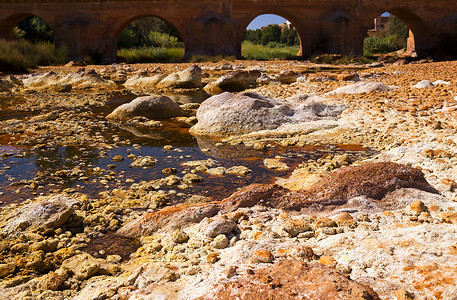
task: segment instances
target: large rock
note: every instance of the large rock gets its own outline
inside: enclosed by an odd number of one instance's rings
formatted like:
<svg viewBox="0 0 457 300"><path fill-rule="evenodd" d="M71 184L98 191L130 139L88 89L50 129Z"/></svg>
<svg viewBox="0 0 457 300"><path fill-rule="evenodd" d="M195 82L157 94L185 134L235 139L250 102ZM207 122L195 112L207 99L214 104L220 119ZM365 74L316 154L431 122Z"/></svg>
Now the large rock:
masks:
<svg viewBox="0 0 457 300"><path fill-rule="evenodd" d="M220 78L214 82L208 84L203 88L208 94L212 95L216 95L225 92L237 92L242 91L255 86L256 85L256 81L261 75L260 71L256 70L252 70L250 71L235 71L225 75Z"/></svg>
<svg viewBox="0 0 457 300"><path fill-rule="evenodd" d="M56 196L45 201L34 203L24 206L24 207L14 211L3 220L1 220L0 224L3 228L3 232L7 234L19 234L25 231L31 231L50 228L56 229L63 225L74 212L72 205L77 202L73 199L62 196Z"/></svg>
<svg viewBox="0 0 457 300"><path fill-rule="evenodd" d="M166 75L164 74L155 74L155 75L148 77L144 77L140 75L137 75L128 79L124 84L125 87L130 88L155 88L160 81L166 77Z"/></svg>
<svg viewBox="0 0 457 300"><path fill-rule="evenodd" d="M180 72L170 74L158 83L158 87L177 88L200 88L202 85L202 70L197 66L195 65L187 69Z"/></svg>
<svg viewBox="0 0 457 300"><path fill-rule="evenodd" d="M191 132L201 135L223 137L221 136L240 135L263 130L273 130L278 128L283 125L304 123L312 121L325 120L336 120L336 117L347 107L343 106L331 106L317 102L297 103L267 97L252 93L244 93L235 95L228 92L223 93L223 94L211 97L203 102L197 112L198 123L191 128Z"/></svg>
<svg viewBox="0 0 457 300"><path fill-rule="evenodd" d="M146 117L150 119L163 119L176 117L185 115L185 112L181 109L179 105L166 96L160 96L156 95L154 96L149 96L139 97L130 102L131 103L124 104L115 109L112 113L107 116L108 119L115 120L124 120L132 118L137 116L141 116Z"/></svg>
<svg viewBox="0 0 457 300"><path fill-rule="evenodd" d="M362 300L379 299L378 295L369 287L352 280L333 268L328 267L318 263L309 263L298 260L284 260L264 267L243 275L221 280L215 284L206 295L197 299L216 299L220 300L229 299L335 299L357 299Z"/></svg>
<svg viewBox="0 0 457 300"><path fill-rule="evenodd" d="M348 94L369 93L375 91L391 91L393 88L381 82L363 81L350 85L338 88L328 93L329 94Z"/></svg>

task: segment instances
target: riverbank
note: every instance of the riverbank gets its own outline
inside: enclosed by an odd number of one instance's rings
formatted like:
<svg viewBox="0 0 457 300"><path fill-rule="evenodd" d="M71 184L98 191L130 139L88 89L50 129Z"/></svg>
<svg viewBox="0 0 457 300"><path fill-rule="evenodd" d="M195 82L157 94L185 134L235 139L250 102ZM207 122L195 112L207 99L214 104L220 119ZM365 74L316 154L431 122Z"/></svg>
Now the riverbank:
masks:
<svg viewBox="0 0 457 300"><path fill-rule="evenodd" d="M456 169L456 62L423 62L419 64L354 66L343 69L303 62L277 61L265 62L236 61L201 64L200 86L191 64L84 66L47 67L36 70L47 75L2 77L0 136L1 175L12 184L2 190L0 261L1 295L7 299L65 298L162 299L229 298L236 294L242 297L280 297L290 299L322 294L359 299L449 299L456 293L457 181ZM195 102L195 93L202 93L200 88L221 78L238 83L236 76L245 76L242 83L255 78L249 86L243 86L245 100L256 104L243 109L257 127L239 127L242 132L203 138L172 147L183 135L170 138L170 132L205 131L202 103L209 95ZM153 120L140 116L114 122L104 118L115 108L141 95L167 94L182 108L183 114L170 120ZM27 178L19 181L23 159L35 155L40 156ZM285 263L301 280L295 281L281 273ZM214 191L224 188L226 179L232 183L230 193L220 196ZM268 114L248 113L257 107L271 110ZM92 186L98 186L96 193L86 193ZM225 94L226 99L237 102L236 98ZM231 118L244 111L235 109ZM226 90L228 85L219 84L218 89ZM245 188L229 197L238 188Z"/></svg>

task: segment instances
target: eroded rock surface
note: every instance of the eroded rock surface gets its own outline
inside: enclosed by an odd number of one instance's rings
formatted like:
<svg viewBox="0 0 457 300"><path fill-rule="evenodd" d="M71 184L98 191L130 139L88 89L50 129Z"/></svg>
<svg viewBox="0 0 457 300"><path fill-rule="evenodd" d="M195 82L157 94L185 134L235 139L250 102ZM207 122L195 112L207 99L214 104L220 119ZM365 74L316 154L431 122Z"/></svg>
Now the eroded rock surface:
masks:
<svg viewBox="0 0 457 300"><path fill-rule="evenodd" d="M331 106L321 103L316 102L300 103L275 99L252 93L244 93L235 95L227 92L220 95L214 96L203 102L197 112L198 123L191 130L193 133L210 136L221 136L240 135L263 130L271 130L307 122L326 120L336 120L337 116L347 107L341 106Z"/></svg>
<svg viewBox="0 0 457 300"><path fill-rule="evenodd" d="M334 269L317 263L309 263L297 260L283 260L272 265L258 269L249 274L244 274L235 278L222 280L206 295L198 299L231 299L235 298L244 299L350 299L370 300L368 299L380 299L376 293L370 288L354 281L350 279Z"/></svg>

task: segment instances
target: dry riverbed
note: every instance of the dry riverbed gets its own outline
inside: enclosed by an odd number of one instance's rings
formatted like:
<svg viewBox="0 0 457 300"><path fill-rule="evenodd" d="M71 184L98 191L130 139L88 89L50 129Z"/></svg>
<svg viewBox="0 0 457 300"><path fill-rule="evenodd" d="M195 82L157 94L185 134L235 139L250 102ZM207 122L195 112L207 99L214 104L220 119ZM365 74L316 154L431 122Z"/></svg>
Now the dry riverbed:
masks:
<svg viewBox="0 0 457 300"><path fill-rule="evenodd" d="M237 296L242 299L455 299L457 292L457 62L431 62L339 68L302 62L278 61L265 62L237 61L224 63L176 64L47 67L38 69L36 75L2 76L0 85L0 299L232 299ZM149 95L169 96L140 98Z"/></svg>

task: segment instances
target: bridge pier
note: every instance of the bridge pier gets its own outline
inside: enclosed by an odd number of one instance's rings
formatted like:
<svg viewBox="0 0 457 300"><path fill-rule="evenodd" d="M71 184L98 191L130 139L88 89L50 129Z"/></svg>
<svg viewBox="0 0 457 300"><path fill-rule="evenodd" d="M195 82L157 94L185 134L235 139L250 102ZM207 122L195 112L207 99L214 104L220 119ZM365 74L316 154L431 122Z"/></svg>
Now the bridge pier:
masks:
<svg viewBox="0 0 457 300"><path fill-rule="evenodd" d="M61 22L52 27L54 34L54 40L56 48L63 46L67 48L68 52L68 59L77 61L78 60L82 60L88 57L92 58L96 63L111 63L116 61L116 50L112 44L110 31L111 28L101 21L86 15L76 15Z"/></svg>
<svg viewBox="0 0 457 300"><path fill-rule="evenodd" d="M226 56L238 55L236 47L236 39L235 35L236 31L236 25L234 21L222 15L215 12L211 12L188 22L185 27L187 29L182 37L185 45L185 55L184 59L188 59L196 55L215 56L219 55Z"/></svg>

